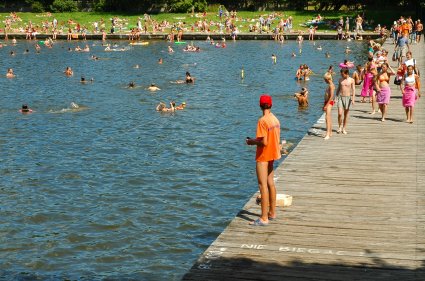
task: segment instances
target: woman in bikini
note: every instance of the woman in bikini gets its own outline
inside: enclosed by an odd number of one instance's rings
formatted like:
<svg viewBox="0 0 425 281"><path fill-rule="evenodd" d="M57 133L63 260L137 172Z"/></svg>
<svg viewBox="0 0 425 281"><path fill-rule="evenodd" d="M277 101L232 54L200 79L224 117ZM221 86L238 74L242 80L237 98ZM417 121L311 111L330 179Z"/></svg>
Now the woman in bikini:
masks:
<svg viewBox="0 0 425 281"><path fill-rule="evenodd" d="M334 85L332 80L332 76L330 73L326 73L324 76L325 81L328 85L327 89L325 90L323 111L325 111L326 127L326 134L324 138L326 140L327 140L331 137L332 133L332 126L331 113L332 107L334 103L334 97L335 85Z"/></svg>
<svg viewBox="0 0 425 281"><path fill-rule="evenodd" d="M361 84L363 81L363 66L361 65L357 65L356 68L356 72L355 70L352 76L353 80L354 78L355 84L356 85L361 85Z"/></svg>
<svg viewBox="0 0 425 281"><path fill-rule="evenodd" d="M389 86L390 76L395 74L394 70L387 64L389 63L383 63L381 66L381 70L377 75L375 83L375 87L377 91L377 100L382 116L381 121L384 122L387 114L388 105L390 100L391 92L391 90Z"/></svg>
<svg viewBox="0 0 425 281"><path fill-rule="evenodd" d="M405 108L406 114L406 118L407 118L406 122L413 123L413 109L417 99L420 97L420 83L419 76L414 73L414 68L411 64L407 68L407 73L404 77L400 85L400 89L402 93L402 103Z"/></svg>

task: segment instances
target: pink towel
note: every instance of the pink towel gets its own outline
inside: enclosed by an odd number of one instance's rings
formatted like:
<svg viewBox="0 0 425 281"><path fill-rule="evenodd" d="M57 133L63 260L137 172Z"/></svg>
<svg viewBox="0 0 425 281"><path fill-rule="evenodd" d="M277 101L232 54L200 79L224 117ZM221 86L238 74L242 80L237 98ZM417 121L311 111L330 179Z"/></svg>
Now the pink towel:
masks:
<svg viewBox="0 0 425 281"><path fill-rule="evenodd" d="M373 95L373 74L369 72L367 72L364 78L363 87L362 86L361 96L364 97L369 96L369 97Z"/></svg>
<svg viewBox="0 0 425 281"><path fill-rule="evenodd" d="M391 90L389 86L385 87L381 87L380 90L381 90L377 95L377 100L378 104L389 104L391 94Z"/></svg>
<svg viewBox="0 0 425 281"><path fill-rule="evenodd" d="M413 86L408 86L406 85L404 89L404 93L402 99L402 103L404 107L413 107L415 104L417 98L416 95L416 88Z"/></svg>

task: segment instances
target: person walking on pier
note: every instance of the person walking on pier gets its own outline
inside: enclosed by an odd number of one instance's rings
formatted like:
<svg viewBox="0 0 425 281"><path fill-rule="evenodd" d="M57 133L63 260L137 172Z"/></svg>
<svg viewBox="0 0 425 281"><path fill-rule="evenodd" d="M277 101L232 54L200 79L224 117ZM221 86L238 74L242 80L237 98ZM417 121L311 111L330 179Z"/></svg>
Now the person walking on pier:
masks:
<svg viewBox="0 0 425 281"><path fill-rule="evenodd" d="M420 80L419 76L414 73L414 68L411 64L407 68L407 72L403 78L402 82L400 85L400 89L402 93L402 104L405 108L406 116L406 122L413 123L413 112L414 106L418 98L421 96L420 91Z"/></svg>
<svg viewBox="0 0 425 281"><path fill-rule="evenodd" d="M355 103L355 84L354 79L349 76L349 70L345 68L341 70L341 74L342 78L339 80L338 87L336 93L337 97L338 117L338 121L339 127L337 133L347 134L346 128L347 124L350 106Z"/></svg>
<svg viewBox="0 0 425 281"><path fill-rule="evenodd" d="M325 89L324 102L323 111L325 112L326 128L326 134L324 137L325 140L328 140L332 135L332 124L331 113L332 107L334 104L334 95L335 85L333 84L332 77L331 73L327 72L324 76L325 81L328 86L326 90Z"/></svg>
<svg viewBox="0 0 425 281"><path fill-rule="evenodd" d="M272 220L276 218L276 189L274 181L274 176L273 165L274 161L281 158L280 133L280 122L271 111L272 103L272 97L268 95L261 95L259 104L263 115L257 122L256 139L248 138L245 140L248 145L257 145L256 156L256 170L261 198L261 216L256 220L250 222L250 225L257 226L265 226Z"/></svg>

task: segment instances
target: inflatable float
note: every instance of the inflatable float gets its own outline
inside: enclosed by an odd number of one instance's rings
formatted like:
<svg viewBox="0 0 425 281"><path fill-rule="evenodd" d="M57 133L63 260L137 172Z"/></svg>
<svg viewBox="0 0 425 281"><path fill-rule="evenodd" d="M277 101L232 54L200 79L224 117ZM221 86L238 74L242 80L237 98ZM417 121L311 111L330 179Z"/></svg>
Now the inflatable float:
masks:
<svg viewBox="0 0 425 281"><path fill-rule="evenodd" d="M132 42L130 43L129 44L129 45L136 46L142 46L149 45L149 42Z"/></svg>
<svg viewBox="0 0 425 281"><path fill-rule="evenodd" d="M340 63L339 66L341 68L353 68L355 67L354 63L350 62L348 63Z"/></svg>

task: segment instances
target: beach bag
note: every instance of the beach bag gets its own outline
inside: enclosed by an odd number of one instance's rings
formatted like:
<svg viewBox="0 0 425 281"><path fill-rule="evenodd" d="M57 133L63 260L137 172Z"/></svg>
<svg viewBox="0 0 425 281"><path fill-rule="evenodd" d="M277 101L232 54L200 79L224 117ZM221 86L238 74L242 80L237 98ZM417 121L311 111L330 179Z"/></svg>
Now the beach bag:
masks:
<svg viewBox="0 0 425 281"><path fill-rule="evenodd" d="M398 56L397 51L394 51L394 52L392 56L392 61L397 61L398 60Z"/></svg>
<svg viewBox="0 0 425 281"><path fill-rule="evenodd" d="M401 85L402 80L402 76L396 75L394 79L394 84L397 85Z"/></svg>

